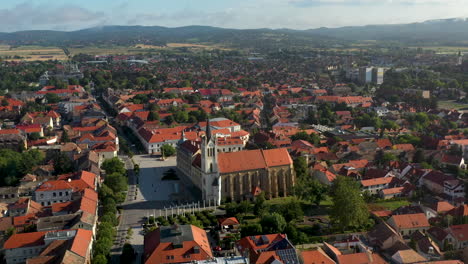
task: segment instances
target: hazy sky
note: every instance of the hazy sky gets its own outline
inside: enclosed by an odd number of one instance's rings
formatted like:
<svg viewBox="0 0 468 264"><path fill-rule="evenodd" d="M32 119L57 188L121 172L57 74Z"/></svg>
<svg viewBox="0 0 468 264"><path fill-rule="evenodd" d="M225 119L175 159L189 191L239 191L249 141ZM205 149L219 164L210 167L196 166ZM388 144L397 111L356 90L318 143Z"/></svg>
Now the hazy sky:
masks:
<svg viewBox="0 0 468 264"><path fill-rule="evenodd" d="M0 0L0 32L8 32L20 30L38 29L73 30L94 26L107 25L156 25L172 27L190 25L206 25L233 28L285 28L304 29L322 27L335 27L353 25L399 23L417 22L432 19L460 17L468 17L468 0L131 0L32 0L28 1L14 0Z"/></svg>

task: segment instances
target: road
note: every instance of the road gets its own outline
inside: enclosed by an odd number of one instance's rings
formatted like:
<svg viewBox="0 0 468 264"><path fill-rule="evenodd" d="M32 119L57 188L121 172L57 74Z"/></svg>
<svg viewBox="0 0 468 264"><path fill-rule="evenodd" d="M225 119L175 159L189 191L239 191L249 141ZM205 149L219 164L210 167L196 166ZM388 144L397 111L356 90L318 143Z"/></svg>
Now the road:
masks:
<svg viewBox="0 0 468 264"><path fill-rule="evenodd" d="M124 161L129 172L129 187L126 201L122 205L122 211L115 244L112 250L111 263L119 263L119 259L128 229L132 228L133 234L129 242L138 254L136 263L140 263L141 257L143 253L143 243L144 241L142 224L144 223L143 218L152 215L156 217L164 214L164 208L172 206L178 203L192 201L191 192L187 190L187 185L181 181L162 181L163 174L170 169L176 169L176 157L171 157L162 162L152 155L133 155L133 161L140 166L139 176L133 173L133 163L129 158L123 157L119 157Z"/></svg>

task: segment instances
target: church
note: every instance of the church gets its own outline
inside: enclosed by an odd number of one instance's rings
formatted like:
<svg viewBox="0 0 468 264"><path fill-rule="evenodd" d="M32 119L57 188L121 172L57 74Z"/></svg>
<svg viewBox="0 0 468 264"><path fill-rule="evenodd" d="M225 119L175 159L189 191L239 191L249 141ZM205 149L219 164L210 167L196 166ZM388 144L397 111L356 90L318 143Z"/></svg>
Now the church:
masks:
<svg viewBox="0 0 468 264"><path fill-rule="evenodd" d="M205 135L198 140L186 140L182 138L178 145L177 154L177 169L196 186L201 193L203 201L215 201L218 205L222 202L237 201L252 199L254 195L260 191L265 192L267 198L286 196L290 194L295 183L295 175L292 160L286 148L263 150L243 150L243 145L234 149L225 145L237 144L238 139L218 137L216 133L212 133L209 119L206 125Z"/></svg>

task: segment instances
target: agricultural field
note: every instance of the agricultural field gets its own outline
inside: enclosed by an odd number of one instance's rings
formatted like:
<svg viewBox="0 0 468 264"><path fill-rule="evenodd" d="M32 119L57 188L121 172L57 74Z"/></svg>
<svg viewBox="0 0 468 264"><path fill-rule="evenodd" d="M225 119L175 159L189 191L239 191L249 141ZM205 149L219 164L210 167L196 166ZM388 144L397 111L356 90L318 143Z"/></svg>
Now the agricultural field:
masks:
<svg viewBox="0 0 468 264"><path fill-rule="evenodd" d="M132 46L91 46L69 47L68 49L72 56L82 53L82 54L95 55L138 55L152 53L159 53L163 51L169 51L177 52L177 50L182 48L187 49L194 51L209 50L219 49L224 50L228 50L228 49L218 45L213 45L205 44L207 45L184 43L169 43L165 46L139 44Z"/></svg>
<svg viewBox="0 0 468 264"><path fill-rule="evenodd" d="M468 54L468 46L429 46L427 47L420 47L424 50L430 50L434 51L438 54L455 54L459 52L460 50L463 54L464 53ZM417 47L409 47L412 48L419 48Z"/></svg>
<svg viewBox="0 0 468 264"><path fill-rule="evenodd" d="M447 100L443 101L438 101L438 105L439 109L454 109L459 111L466 112L468 111L468 104L459 103L455 101L451 100Z"/></svg>
<svg viewBox="0 0 468 264"><path fill-rule="evenodd" d="M36 61L59 60L67 60L67 57L63 51L63 50L57 47L52 47L30 46L25 46L13 47L5 45L0 45L0 59L8 61Z"/></svg>

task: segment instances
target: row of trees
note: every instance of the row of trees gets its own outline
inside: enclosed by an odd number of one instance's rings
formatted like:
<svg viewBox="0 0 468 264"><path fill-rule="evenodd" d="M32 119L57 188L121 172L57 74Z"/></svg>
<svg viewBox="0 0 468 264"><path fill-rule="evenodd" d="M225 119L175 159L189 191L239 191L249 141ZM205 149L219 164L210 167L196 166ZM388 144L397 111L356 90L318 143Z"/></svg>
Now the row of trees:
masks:
<svg viewBox="0 0 468 264"><path fill-rule="evenodd" d="M109 254L113 244L114 238L116 234L115 226L118 226L117 209L117 204L123 202L125 198L125 192L128 186L127 183L126 170L123 162L117 158L114 158L104 161L101 167L105 172L105 180L100 189L99 190L99 200L102 201L102 210L103 214L100 218L100 223L98 227L97 236L94 246L94 254L93 263L98 264L103 264L108 263Z"/></svg>
<svg viewBox="0 0 468 264"><path fill-rule="evenodd" d="M45 157L40 151L36 150L31 150L20 153L9 149L0 149L0 182L1 186L12 186L16 185L21 178L28 173L31 173L34 167L41 164Z"/></svg>

